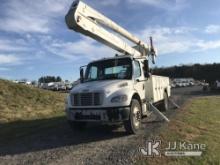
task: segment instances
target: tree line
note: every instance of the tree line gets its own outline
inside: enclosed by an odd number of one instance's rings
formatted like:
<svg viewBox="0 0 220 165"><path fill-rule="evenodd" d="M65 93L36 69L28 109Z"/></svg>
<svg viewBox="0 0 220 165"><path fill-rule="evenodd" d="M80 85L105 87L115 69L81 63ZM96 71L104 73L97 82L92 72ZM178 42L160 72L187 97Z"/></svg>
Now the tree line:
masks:
<svg viewBox="0 0 220 165"><path fill-rule="evenodd" d="M63 79L59 76L55 77L57 76L43 76L39 78L38 81L40 83L44 83L57 82L61 82L62 80Z"/></svg>
<svg viewBox="0 0 220 165"><path fill-rule="evenodd" d="M216 80L220 80L220 63L215 63L211 64L206 64L200 65L202 64L186 65L176 66L166 67L156 68L158 67L153 68L152 72L154 73L152 74L158 75L167 76L171 78L193 78L197 80L205 80L210 83L214 82Z"/></svg>

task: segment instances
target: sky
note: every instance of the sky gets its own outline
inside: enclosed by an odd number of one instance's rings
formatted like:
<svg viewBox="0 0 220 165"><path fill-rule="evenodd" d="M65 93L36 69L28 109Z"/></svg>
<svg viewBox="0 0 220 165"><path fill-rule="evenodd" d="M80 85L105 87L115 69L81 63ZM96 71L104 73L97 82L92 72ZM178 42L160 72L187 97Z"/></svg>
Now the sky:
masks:
<svg viewBox="0 0 220 165"><path fill-rule="evenodd" d="M0 77L6 79L12 80L25 78L31 80L36 80L40 77L45 75L60 76L64 79L75 80L79 77L79 67L85 65L89 62L100 58L113 56L116 52L109 48L89 38L68 29L65 23L64 18L73 1L71 0L1 0L0 7ZM149 37L152 36L154 40L154 44L158 51L158 55L154 66L161 67L186 64L201 63L220 63L220 0L214 0L205 1L197 0L83 0L88 4L108 17L147 43L149 43Z"/></svg>

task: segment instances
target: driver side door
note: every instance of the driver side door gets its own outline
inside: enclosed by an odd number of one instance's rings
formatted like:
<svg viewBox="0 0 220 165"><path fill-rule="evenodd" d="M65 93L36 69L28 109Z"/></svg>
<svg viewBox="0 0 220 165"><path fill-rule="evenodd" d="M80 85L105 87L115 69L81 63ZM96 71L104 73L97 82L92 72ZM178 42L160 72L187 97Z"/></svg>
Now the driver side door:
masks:
<svg viewBox="0 0 220 165"><path fill-rule="evenodd" d="M141 100L145 99L145 85L144 76L143 74L145 73L142 73L141 66L140 62L138 60L134 60L133 63L133 74L134 88L137 92L139 95L141 99Z"/></svg>

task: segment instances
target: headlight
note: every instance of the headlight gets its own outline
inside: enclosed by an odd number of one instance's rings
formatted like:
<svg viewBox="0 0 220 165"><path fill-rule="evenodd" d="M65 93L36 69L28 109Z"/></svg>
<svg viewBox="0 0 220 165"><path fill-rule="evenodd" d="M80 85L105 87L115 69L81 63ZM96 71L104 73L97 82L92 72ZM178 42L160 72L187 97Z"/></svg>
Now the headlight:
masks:
<svg viewBox="0 0 220 165"><path fill-rule="evenodd" d="M112 103L118 103L127 101L128 98L127 95L120 95L113 97L111 100Z"/></svg>

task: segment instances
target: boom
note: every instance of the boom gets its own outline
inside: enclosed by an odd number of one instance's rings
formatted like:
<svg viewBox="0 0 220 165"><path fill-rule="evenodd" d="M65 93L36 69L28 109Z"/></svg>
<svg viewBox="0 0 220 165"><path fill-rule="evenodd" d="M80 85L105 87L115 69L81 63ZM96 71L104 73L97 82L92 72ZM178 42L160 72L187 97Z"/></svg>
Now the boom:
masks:
<svg viewBox="0 0 220 165"><path fill-rule="evenodd" d="M81 33L90 37L116 50L124 54L128 54L133 56L136 57L147 57L154 54L155 56L155 51L151 48L153 48L153 45L150 49L149 46L143 42L123 28L121 27L111 20L95 10L84 3L78 0L74 2L73 3L70 9L65 18L68 28ZM113 31L121 35L121 36L134 43L135 45L134 47L130 46L130 45L120 38L114 33L111 31Z"/></svg>

